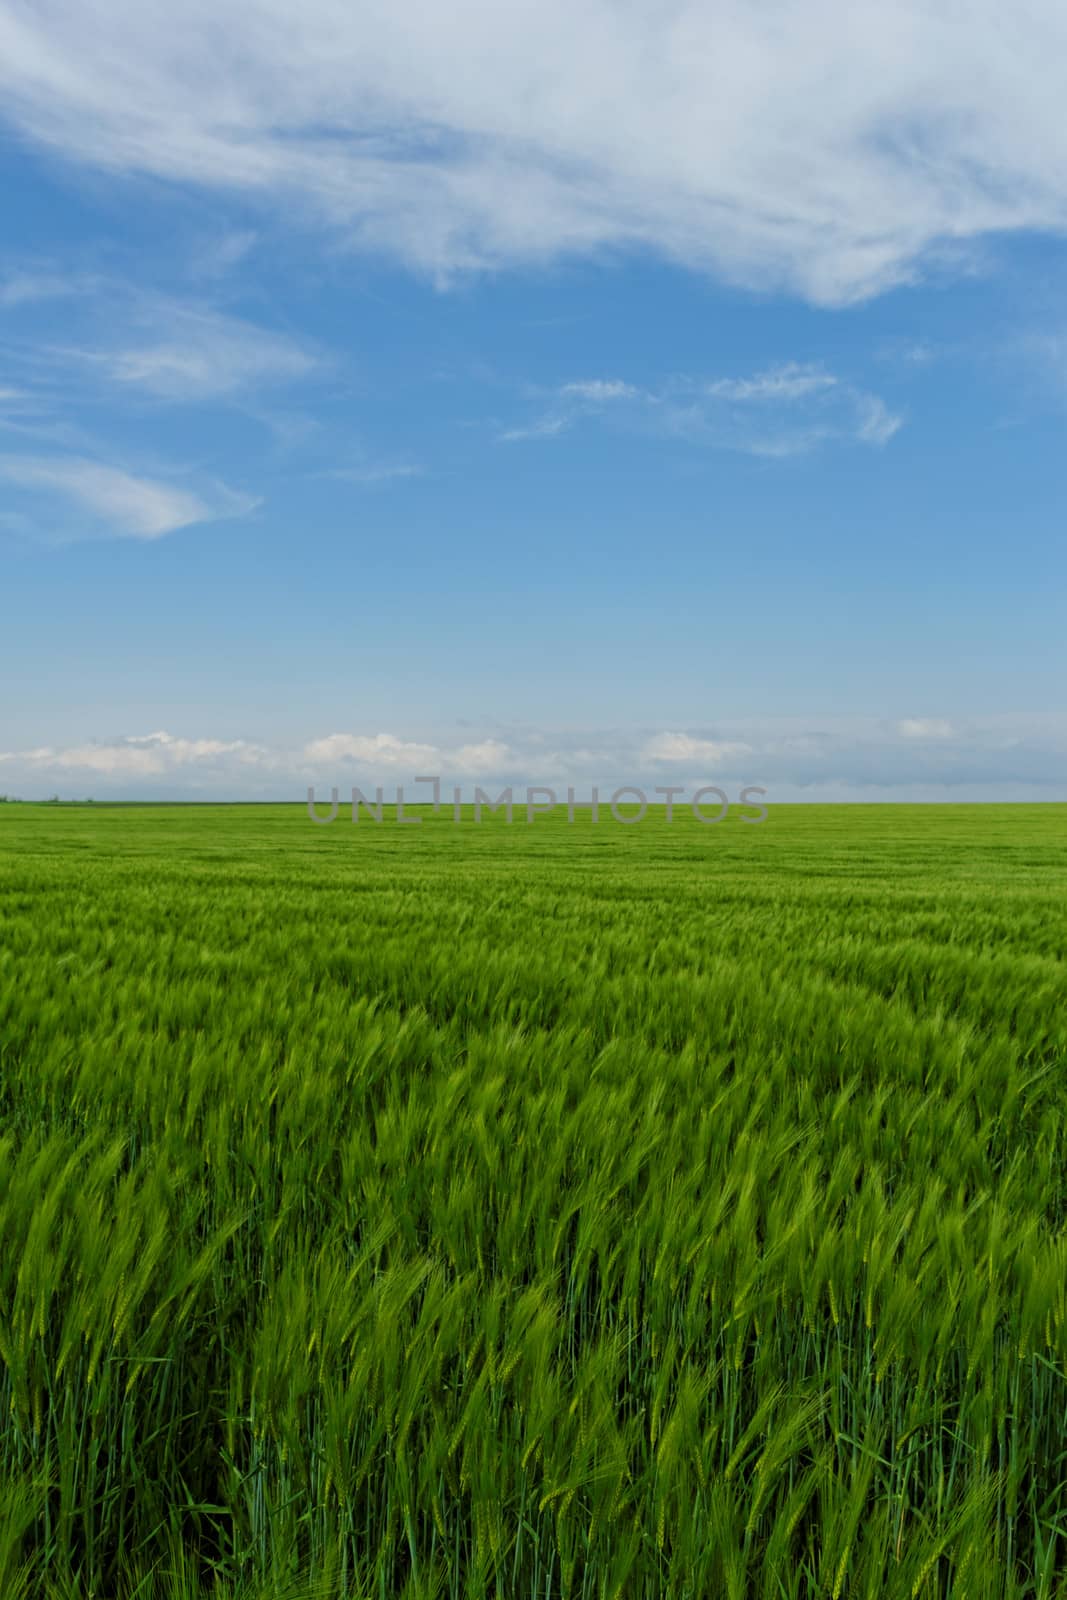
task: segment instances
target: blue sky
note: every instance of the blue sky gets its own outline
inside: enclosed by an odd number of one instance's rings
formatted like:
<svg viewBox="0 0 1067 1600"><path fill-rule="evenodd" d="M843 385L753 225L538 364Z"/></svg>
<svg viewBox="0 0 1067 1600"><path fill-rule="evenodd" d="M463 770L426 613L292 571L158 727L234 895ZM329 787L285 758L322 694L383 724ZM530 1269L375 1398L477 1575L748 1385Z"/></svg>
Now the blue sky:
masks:
<svg viewBox="0 0 1067 1600"><path fill-rule="evenodd" d="M1025 0L1007 37L996 6L856 4L846 33L832 5L606 4L501 8L231 0L223 6L0 1L0 774L0 790L26 796L299 797L307 784L399 783L428 770L460 783L764 783L772 799L1067 799L1067 540L1067 135L1061 115L1067 16L1050 3Z"/></svg>

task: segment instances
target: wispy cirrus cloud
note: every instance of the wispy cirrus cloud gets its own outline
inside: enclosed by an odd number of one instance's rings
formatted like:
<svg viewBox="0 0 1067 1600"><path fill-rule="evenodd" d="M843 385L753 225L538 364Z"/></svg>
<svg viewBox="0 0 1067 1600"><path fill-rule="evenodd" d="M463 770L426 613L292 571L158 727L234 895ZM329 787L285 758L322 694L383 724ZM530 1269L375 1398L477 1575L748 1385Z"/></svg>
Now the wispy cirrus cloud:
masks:
<svg viewBox="0 0 1067 1600"><path fill-rule="evenodd" d="M153 293L118 278L23 269L0 280L0 312L5 313L5 381L0 390L0 429L18 439L24 450L2 457L0 476L47 507L46 529L63 540L91 536L155 538L193 524L247 513L259 500L214 481L188 483L186 475L128 464L121 436L129 424L131 400L139 412L147 398L166 406L232 405L273 428L275 420L265 407L272 392L326 375L330 358L312 343L240 318L211 305ZM57 522L50 510L58 500L76 508L82 515ZM61 295L65 298L62 320L41 302ZM66 337L55 336L58 321Z"/></svg>
<svg viewBox="0 0 1067 1600"><path fill-rule="evenodd" d="M515 442L556 437L567 431L583 417L595 417L608 413L617 407L633 411L624 403L631 402L655 403L656 396L620 379L597 378L572 381L560 385L549 397L551 404L547 411L528 422L505 430L499 435L503 442Z"/></svg>
<svg viewBox="0 0 1067 1600"><path fill-rule="evenodd" d="M746 378L720 378L707 383L706 392L709 397L747 405L752 404L759 405L794 402L838 388L839 380L833 375L817 367L790 362Z"/></svg>
<svg viewBox="0 0 1067 1600"><path fill-rule="evenodd" d="M88 277L59 272L47 267L21 269L0 274L0 310L11 310L51 300L74 297L87 293L95 281Z"/></svg>
<svg viewBox="0 0 1067 1600"><path fill-rule="evenodd" d="M53 347L50 355L78 364L120 388L140 390L164 401L191 402L231 397L305 379L323 368L323 357L295 339L212 309L145 297L93 345Z"/></svg>
<svg viewBox="0 0 1067 1600"><path fill-rule="evenodd" d="M854 396L856 407L856 437L861 441L881 446L889 442L904 425L903 417L892 412L883 400L875 395L855 392Z"/></svg>
<svg viewBox="0 0 1067 1600"><path fill-rule="evenodd" d="M19 489L72 504L81 515L73 537L118 537L153 540L187 526L245 514L256 505L255 499L216 485L207 493L197 492L157 478L143 476L96 460L71 456L1 455L0 478Z"/></svg>
<svg viewBox="0 0 1067 1600"><path fill-rule="evenodd" d="M807 453L829 443L888 444L904 423L879 396L860 388L817 365L788 362L750 375L708 379L676 376L650 389L615 378L567 382L555 390L542 414L499 435L504 442L557 438L583 422L685 440L701 446L777 458Z"/></svg>
<svg viewBox="0 0 1067 1600"><path fill-rule="evenodd" d="M555 437L567 430L574 420L573 416L556 413L537 419L530 423L510 428L500 434L501 442L518 442Z"/></svg>
<svg viewBox="0 0 1067 1600"><path fill-rule="evenodd" d="M254 229L243 228L230 228L195 248L191 264L191 271L194 278L217 279L225 277L246 260L256 247L258 236Z"/></svg>
<svg viewBox="0 0 1067 1600"><path fill-rule="evenodd" d="M883 362L913 369L923 369L935 363L944 351L927 338L898 338L883 340L876 352L877 358Z"/></svg>
<svg viewBox="0 0 1067 1600"><path fill-rule="evenodd" d="M41 386L78 395L87 386L146 394L162 401L185 403L231 399L320 377L330 370L330 356L310 341L236 315L207 301L155 292L125 277L61 271L54 266L36 264L10 269L0 280L0 312L7 313L18 332L5 340L8 359ZM57 336L55 314L33 316L45 302L64 299L63 333Z"/></svg>
<svg viewBox="0 0 1067 1600"><path fill-rule="evenodd" d="M426 469L420 464L414 462L366 459L353 464L330 468L325 475L332 478L367 486L379 486L398 481L422 477Z"/></svg>
<svg viewBox="0 0 1067 1600"><path fill-rule="evenodd" d="M617 379L595 379L568 383L562 386L560 393L564 399L584 400L596 404L605 404L620 400L626 400L638 398L640 391L634 386Z"/></svg>
<svg viewBox="0 0 1067 1600"><path fill-rule="evenodd" d="M24 390L7 386L0 385L0 411L7 413L23 410L31 401L31 396Z"/></svg>
<svg viewBox="0 0 1067 1600"><path fill-rule="evenodd" d="M1067 230L1067 136L1062 115L1062 62L1067 52L1067 13L1051 0L1017 0L1008 32L998 0L954 8L936 0L889 8L880 0L854 0L845 29L835 0L786 0L772 7L683 0L666 10L649 0L621 6L574 0L492 9L472 0L441 8L404 0L372 0L356 9L316 0L294 8L280 0L186 0L180 42L165 0L114 0L106 6L48 0L31 7L6 0L0 6L0 95L6 120L50 151L109 172L146 174L214 190L237 191L266 212L328 229L360 248L386 252L444 281L453 274L636 248L756 288L785 287L823 305L845 305L965 259L969 243L1015 230Z"/></svg>

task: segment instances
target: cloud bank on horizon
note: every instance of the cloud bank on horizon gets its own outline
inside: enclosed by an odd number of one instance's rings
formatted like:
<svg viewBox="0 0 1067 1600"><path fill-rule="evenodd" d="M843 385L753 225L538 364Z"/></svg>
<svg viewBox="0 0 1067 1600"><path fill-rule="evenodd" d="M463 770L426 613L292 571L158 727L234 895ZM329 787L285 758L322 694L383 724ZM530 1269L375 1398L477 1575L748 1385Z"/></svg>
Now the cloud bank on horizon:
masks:
<svg viewBox="0 0 1067 1600"><path fill-rule="evenodd" d="M163 799L228 799L238 790L249 799L299 800L311 785L324 800L335 787L346 800L357 786L371 799L379 786L390 803L400 785L409 802L431 798L422 780L433 775L471 801L476 787L550 785L564 801L567 785L586 800L596 785L603 800L619 785L639 783L653 804L665 803L656 786L718 784L737 791L746 784L766 785L769 801L840 800L991 800L1007 798L1003 759L1010 756L1018 796L1034 800L1056 799L1067 781L1067 716L987 717L956 726L944 719L829 718L814 727L797 719L765 720L693 731L493 729L477 739L350 733L319 735L291 748L240 738L226 740L177 736L164 730L66 746L0 752L0 790L37 797L54 792L65 798L123 798L135 782L139 793Z"/></svg>

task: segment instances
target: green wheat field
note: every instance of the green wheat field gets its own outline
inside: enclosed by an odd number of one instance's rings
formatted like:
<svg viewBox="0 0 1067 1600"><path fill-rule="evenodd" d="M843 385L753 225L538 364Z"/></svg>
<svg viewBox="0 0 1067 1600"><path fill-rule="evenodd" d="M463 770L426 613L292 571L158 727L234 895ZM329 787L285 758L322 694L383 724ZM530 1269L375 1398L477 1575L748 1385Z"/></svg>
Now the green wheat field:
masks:
<svg viewBox="0 0 1067 1600"><path fill-rule="evenodd" d="M315 1596L368 1600L697 1600L1059 1596L1067 1593L1067 806L773 807L765 824L699 826L686 811L629 825L565 818L350 822L314 827L304 806L1 806L0 821L0 1593L2 1600L170 1600Z"/></svg>

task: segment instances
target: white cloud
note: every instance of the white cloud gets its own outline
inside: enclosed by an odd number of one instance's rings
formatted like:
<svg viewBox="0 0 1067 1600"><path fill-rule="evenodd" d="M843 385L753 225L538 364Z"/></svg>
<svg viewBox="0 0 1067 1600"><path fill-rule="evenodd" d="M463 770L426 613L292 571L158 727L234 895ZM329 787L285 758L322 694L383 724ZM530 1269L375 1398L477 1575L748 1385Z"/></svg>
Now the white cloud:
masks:
<svg viewBox="0 0 1067 1600"><path fill-rule="evenodd" d="M513 760L512 752L507 744L492 738L477 743L465 744L450 755L443 753L443 759L449 770L460 774L485 775L503 771Z"/></svg>
<svg viewBox="0 0 1067 1600"><path fill-rule="evenodd" d="M90 742L67 748L42 747L23 753L0 753L0 762L19 762L30 770L43 769L61 773L75 772L92 773L108 778L152 778L204 764L217 765L224 757L237 766L257 765L270 758L263 748L243 740L229 741L178 738L163 731L143 736L131 736L109 742Z"/></svg>
<svg viewBox="0 0 1067 1600"><path fill-rule="evenodd" d="M106 169L242 191L265 208L323 221L436 275L636 246L755 287L786 286L820 303L842 304L902 283L987 234L1067 227L1067 124L1062 114L1062 64L1067 52L1067 11L1054 0L1015 0L1008 29L1002 0L973 0L966 8L940 0L853 0L844 26L839 0L781 0L772 6L725 1L524 0L494 8L479 0L366 0L356 8L329 1L187 0L178 23L169 0L0 0L0 97L7 120L51 149Z"/></svg>
<svg viewBox="0 0 1067 1600"><path fill-rule="evenodd" d="M951 723L944 719L911 718L900 720L897 724L897 730L901 737L909 739L948 739L952 737L953 731Z"/></svg>
<svg viewBox="0 0 1067 1600"><path fill-rule="evenodd" d="M348 733L335 733L305 744L303 752L305 761L319 767L333 763L355 764L371 772L402 769L411 776L417 775L417 770L432 774L475 775L500 771L508 761L511 754L507 745L492 738L451 749L443 745L401 739L394 734L382 733L371 736Z"/></svg>
<svg viewBox="0 0 1067 1600"><path fill-rule="evenodd" d="M303 753L306 761L318 765L333 763L356 763L379 770L416 766L437 761L440 752L434 746L400 739L392 734L385 733L369 736L344 733L335 733L312 741L305 745Z"/></svg>
<svg viewBox="0 0 1067 1600"><path fill-rule="evenodd" d="M680 732L663 732L650 739L644 746L640 756L644 762L680 765L687 763L701 764L710 767L751 754L751 746L743 742L700 739Z"/></svg>
<svg viewBox="0 0 1067 1600"><path fill-rule="evenodd" d="M90 531L101 535L152 540L184 527L223 517L245 514L256 502L218 486L211 499L160 480L131 474L124 470L85 458L16 456L0 456L0 477L19 488L71 500L90 520Z"/></svg>

